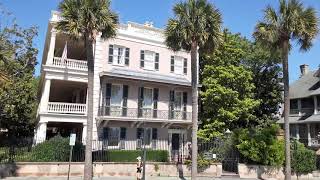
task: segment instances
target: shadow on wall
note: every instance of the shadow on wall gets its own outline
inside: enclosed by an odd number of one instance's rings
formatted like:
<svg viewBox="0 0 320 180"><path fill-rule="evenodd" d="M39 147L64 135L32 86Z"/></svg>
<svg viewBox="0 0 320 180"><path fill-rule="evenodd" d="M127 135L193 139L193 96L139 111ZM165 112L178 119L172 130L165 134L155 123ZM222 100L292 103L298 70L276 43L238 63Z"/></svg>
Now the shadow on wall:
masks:
<svg viewBox="0 0 320 180"><path fill-rule="evenodd" d="M16 173L18 168L15 163L3 163L5 164L0 164L0 179L3 178L12 176L16 176Z"/></svg>

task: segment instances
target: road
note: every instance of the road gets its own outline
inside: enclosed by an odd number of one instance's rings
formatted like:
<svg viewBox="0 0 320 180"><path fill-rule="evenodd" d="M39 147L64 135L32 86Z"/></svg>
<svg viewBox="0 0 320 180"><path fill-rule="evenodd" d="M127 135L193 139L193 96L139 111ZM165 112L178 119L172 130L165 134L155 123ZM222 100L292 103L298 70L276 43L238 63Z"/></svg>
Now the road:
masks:
<svg viewBox="0 0 320 180"><path fill-rule="evenodd" d="M67 177L8 177L4 179L7 180L67 180ZM92 179L97 180L135 180L135 177L95 177ZM184 178L186 179L180 179L176 177L147 177L146 180L188 180L192 179L189 177ZM199 177L198 177L197 179L200 180L240 180L239 178L226 177L220 178ZM71 177L70 180L82 180L82 177ZM256 180L257 179L241 179L241 180Z"/></svg>

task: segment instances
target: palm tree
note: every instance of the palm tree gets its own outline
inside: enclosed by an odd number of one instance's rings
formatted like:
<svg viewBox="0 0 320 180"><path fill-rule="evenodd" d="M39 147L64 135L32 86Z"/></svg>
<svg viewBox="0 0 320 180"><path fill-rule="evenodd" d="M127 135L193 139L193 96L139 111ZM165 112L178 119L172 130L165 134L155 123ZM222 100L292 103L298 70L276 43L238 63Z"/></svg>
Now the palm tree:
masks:
<svg viewBox="0 0 320 180"><path fill-rule="evenodd" d="M181 2L175 5L173 9L175 17L169 19L165 30L166 42L167 46L173 50L176 51L183 49L191 52L191 68L192 100L192 179L196 179L197 171L197 141L198 119L198 57L198 48L204 51L212 51L221 41L221 27L222 21L220 12L211 4L206 1L208 0L188 0L185 2Z"/></svg>
<svg viewBox="0 0 320 180"><path fill-rule="evenodd" d="M308 51L312 46L312 41L316 36L319 30L318 25L318 20L315 9L311 7L305 8L299 0L280 0L278 11L268 5L264 11L264 17L263 21L257 23L254 34L255 39L265 45L281 50L282 63L283 69L284 97L284 113L285 142L286 164L285 171L286 169L285 178L287 180L291 179L290 151L290 147L289 118L288 120L290 106L289 93L289 85L288 62L288 54L291 48L292 41L297 41L301 51Z"/></svg>
<svg viewBox="0 0 320 180"><path fill-rule="evenodd" d="M110 0L63 0L59 5L59 9L61 13L62 20L56 25L57 29L62 31L75 38L84 40L85 44L86 56L88 63L88 94L87 127L86 147L85 158L84 179L87 180L92 179L92 139L93 117L93 99L94 65L94 57L93 46L95 43L97 37L101 32L101 38L106 39L114 37L116 35L118 20L118 15L110 10Z"/></svg>

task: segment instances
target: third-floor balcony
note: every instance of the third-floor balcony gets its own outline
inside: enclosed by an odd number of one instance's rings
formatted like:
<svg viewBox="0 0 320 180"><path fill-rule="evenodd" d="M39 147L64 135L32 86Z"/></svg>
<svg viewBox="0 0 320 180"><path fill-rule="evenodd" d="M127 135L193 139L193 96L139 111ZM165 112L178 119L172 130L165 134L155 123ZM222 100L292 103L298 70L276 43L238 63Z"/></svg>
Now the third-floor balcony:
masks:
<svg viewBox="0 0 320 180"><path fill-rule="evenodd" d="M69 59L70 58L64 59L63 59L60 57L54 57L51 65L56 67L72 69L77 70L82 70L86 71L88 70L87 61L83 60Z"/></svg>

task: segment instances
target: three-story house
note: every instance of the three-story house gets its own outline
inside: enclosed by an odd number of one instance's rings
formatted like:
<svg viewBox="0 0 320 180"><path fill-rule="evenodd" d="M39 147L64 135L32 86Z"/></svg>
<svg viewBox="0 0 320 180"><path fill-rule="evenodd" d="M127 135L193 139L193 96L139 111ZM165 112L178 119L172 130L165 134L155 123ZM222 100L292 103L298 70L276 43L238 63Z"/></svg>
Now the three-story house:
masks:
<svg viewBox="0 0 320 180"><path fill-rule="evenodd" d="M148 148L168 150L171 157L188 155L188 145L191 140L191 69L190 54L184 51L174 52L165 46L163 30L156 28L150 23L140 24L130 22L118 26L117 37L105 40L98 37L94 49L94 104L93 151L102 147L132 150L142 148L142 139ZM48 27L42 61L40 86L41 98L38 113L38 124L35 137L37 144L56 135L67 136L75 132L79 141L85 142L87 127L87 64L84 44L82 40L75 41L66 34L55 30L54 25L60 18L59 13L53 11ZM67 54L67 58L62 57L65 50Z"/></svg>

